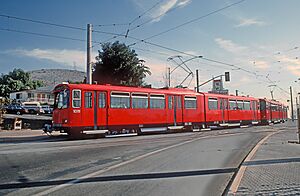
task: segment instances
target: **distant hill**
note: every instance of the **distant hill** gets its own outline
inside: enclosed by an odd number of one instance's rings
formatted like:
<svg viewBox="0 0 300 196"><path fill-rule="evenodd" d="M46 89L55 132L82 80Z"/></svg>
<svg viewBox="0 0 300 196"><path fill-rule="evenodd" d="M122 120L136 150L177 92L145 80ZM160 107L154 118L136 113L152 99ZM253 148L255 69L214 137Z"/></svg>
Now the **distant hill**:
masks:
<svg viewBox="0 0 300 196"><path fill-rule="evenodd" d="M60 83L69 81L72 82L82 82L84 79L86 75L86 73L81 71L72 70L62 69L43 69L39 70L28 71L29 74L30 73L32 80L39 80L44 82L45 86L52 86Z"/></svg>

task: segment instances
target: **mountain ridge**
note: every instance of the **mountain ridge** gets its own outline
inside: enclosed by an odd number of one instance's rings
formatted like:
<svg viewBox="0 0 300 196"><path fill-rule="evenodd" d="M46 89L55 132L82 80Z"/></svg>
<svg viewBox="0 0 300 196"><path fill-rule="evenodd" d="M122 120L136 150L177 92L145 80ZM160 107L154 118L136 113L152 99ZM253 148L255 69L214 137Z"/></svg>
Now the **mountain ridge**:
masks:
<svg viewBox="0 0 300 196"><path fill-rule="evenodd" d="M44 86L53 86L59 84L63 82L83 82L84 79L86 75L86 73L82 71L73 70L65 69L38 69L40 70L36 70L28 71L28 72L30 75L32 80L39 80L43 82Z"/></svg>

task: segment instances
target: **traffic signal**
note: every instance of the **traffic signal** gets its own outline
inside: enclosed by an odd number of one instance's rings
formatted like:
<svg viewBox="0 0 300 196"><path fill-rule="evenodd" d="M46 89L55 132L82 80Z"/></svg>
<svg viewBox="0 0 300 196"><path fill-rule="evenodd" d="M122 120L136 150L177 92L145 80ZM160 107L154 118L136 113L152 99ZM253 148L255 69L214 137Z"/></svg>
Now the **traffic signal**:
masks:
<svg viewBox="0 0 300 196"><path fill-rule="evenodd" d="M229 72L225 72L225 80L226 82L230 81L230 73Z"/></svg>

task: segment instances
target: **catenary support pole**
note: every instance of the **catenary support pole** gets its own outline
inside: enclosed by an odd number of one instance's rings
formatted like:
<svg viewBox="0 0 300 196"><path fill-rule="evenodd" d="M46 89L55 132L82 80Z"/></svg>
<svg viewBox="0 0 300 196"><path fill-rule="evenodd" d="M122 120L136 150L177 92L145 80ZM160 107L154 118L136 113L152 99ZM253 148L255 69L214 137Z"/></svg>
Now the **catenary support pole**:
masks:
<svg viewBox="0 0 300 196"><path fill-rule="evenodd" d="M199 73L197 68L196 73L196 92L199 93Z"/></svg>
<svg viewBox="0 0 300 196"><path fill-rule="evenodd" d="M171 85L171 71L169 66L168 68L168 86L170 89Z"/></svg>
<svg viewBox="0 0 300 196"><path fill-rule="evenodd" d="M88 84L92 84L92 67L91 58L91 54L92 44L91 46L92 38L92 26L91 24L87 24L87 74L86 83Z"/></svg>
<svg viewBox="0 0 300 196"><path fill-rule="evenodd" d="M300 109L298 106L297 109L297 114L298 128L298 144L300 144Z"/></svg>
<svg viewBox="0 0 300 196"><path fill-rule="evenodd" d="M293 97L292 92L292 88L290 85L290 89L291 103L291 118L293 122L294 120L294 116L293 103Z"/></svg>

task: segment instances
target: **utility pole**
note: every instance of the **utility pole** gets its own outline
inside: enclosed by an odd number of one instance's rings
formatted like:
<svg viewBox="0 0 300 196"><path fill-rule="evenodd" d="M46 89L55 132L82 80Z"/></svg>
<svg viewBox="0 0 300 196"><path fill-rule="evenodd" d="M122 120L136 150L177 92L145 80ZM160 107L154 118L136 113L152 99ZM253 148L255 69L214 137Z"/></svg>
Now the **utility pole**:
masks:
<svg viewBox="0 0 300 196"><path fill-rule="evenodd" d="M168 67L168 86L170 89L171 85L171 74L170 67Z"/></svg>
<svg viewBox="0 0 300 196"><path fill-rule="evenodd" d="M272 100L274 100L273 93L273 92L274 91L270 90Z"/></svg>
<svg viewBox="0 0 300 196"><path fill-rule="evenodd" d="M238 90L236 90L236 96L238 96Z"/></svg>
<svg viewBox="0 0 300 196"><path fill-rule="evenodd" d="M300 144L300 118L299 120L300 116L300 109L298 106L297 108L297 113L298 127L298 144Z"/></svg>
<svg viewBox="0 0 300 196"><path fill-rule="evenodd" d="M91 45L92 39L92 26L91 24L87 24L87 76L86 83L88 84L92 84L92 68L91 59L91 55L92 43Z"/></svg>
<svg viewBox="0 0 300 196"><path fill-rule="evenodd" d="M291 101L291 116L293 122L294 120L294 116L293 103L292 89L291 85L290 87L290 91Z"/></svg>
<svg viewBox="0 0 300 196"><path fill-rule="evenodd" d="M196 69L196 92L199 93L199 76L198 69Z"/></svg>

